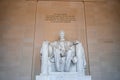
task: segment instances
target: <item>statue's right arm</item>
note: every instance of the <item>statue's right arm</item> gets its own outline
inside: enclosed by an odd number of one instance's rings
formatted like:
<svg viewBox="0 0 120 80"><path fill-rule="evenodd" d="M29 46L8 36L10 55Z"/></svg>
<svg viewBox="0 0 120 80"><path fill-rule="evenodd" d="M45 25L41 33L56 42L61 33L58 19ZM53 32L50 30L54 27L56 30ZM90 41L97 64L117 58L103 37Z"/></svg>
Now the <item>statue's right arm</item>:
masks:
<svg viewBox="0 0 120 80"><path fill-rule="evenodd" d="M45 49L49 49L48 48L49 41L44 41L42 44L40 52L41 57L43 53L43 52L47 50Z"/></svg>

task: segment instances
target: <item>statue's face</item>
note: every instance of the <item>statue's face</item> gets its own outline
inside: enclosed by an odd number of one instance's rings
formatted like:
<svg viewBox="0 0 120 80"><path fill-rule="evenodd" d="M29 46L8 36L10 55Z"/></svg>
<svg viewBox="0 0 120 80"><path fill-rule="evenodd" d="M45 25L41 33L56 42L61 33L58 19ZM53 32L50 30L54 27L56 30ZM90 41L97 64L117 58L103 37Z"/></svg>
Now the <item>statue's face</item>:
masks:
<svg viewBox="0 0 120 80"><path fill-rule="evenodd" d="M60 39L64 39L64 32L62 30L60 33Z"/></svg>

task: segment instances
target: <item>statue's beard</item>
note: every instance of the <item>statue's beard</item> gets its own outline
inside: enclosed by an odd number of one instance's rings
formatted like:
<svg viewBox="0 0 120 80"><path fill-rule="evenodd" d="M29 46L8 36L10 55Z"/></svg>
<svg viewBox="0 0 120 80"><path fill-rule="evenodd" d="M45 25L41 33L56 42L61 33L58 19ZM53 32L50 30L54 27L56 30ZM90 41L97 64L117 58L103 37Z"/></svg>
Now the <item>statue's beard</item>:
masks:
<svg viewBox="0 0 120 80"><path fill-rule="evenodd" d="M64 38L60 38L60 41L65 41L65 39Z"/></svg>

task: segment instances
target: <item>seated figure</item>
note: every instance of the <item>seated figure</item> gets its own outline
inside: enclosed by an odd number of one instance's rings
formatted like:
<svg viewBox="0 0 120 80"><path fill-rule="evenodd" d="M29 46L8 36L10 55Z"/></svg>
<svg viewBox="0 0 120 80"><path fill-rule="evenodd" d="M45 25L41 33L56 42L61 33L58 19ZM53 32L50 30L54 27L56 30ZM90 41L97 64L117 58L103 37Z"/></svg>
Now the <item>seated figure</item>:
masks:
<svg viewBox="0 0 120 80"><path fill-rule="evenodd" d="M84 50L81 43L78 41L70 42L72 41L66 41L64 37L64 33L62 30L60 33L60 39L57 41L52 42L46 41L43 42L42 47L40 52L42 56L41 59L42 57L41 73L44 74L48 74L52 72L78 72L82 75L85 75L85 70L86 62L85 57Z"/></svg>
<svg viewBox="0 0 120 80"><path fill-rule="evenodd" d="M61 40L50 43L49 48L49 61L55 65L53 65L54 69L53 67L52 71L59 72L70 72L71 68L70 70L71 67L69 66L72 65L72 61L74 66L75 64L77 61L75 54L75 47L73 43L69 41L65 41L64 36L64 32L61 32L60 35L60 39ZM75 61L76 59L76 62ZM75 72L75 69L74 70Z"/></svg>

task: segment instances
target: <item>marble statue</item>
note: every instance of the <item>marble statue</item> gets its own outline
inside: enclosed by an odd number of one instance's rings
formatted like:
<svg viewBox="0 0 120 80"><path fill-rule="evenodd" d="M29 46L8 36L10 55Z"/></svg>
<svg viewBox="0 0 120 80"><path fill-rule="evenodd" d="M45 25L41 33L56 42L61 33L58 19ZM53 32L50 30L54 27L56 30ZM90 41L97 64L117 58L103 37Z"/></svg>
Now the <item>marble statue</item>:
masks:
<svg viewBox="0 0 120 80"><path fill-rule="evenodd" d="M43 42L42 47L40 52L42 61L41 68L41 72L42 76L40 76L36 77L36 80L40 80L41 77L41 80L45 80L47 79L52 80L76 80L76 79L72 79L72 77L71 78L71 79L68 78L71 76L76 77L78 77L77 79L85 80L91 80L91 78L86 76L85 75L86 60L85 57L84 49L81 43L78 41L77 40L72 42L73 41L66 41L64 37L65 35L64 31L61 31L59 34L60 39L57 41L52 42L46 41ZM66 78L63 77L64 75L68 76L70 76ZM42 77L44 74L44 78ZM59 76L60 78L58 78L58 74ZM62 76L63 79L61 79ZM46 79L45 77L46 74ZM49 74L49 79L48 77Z"/></svg>

